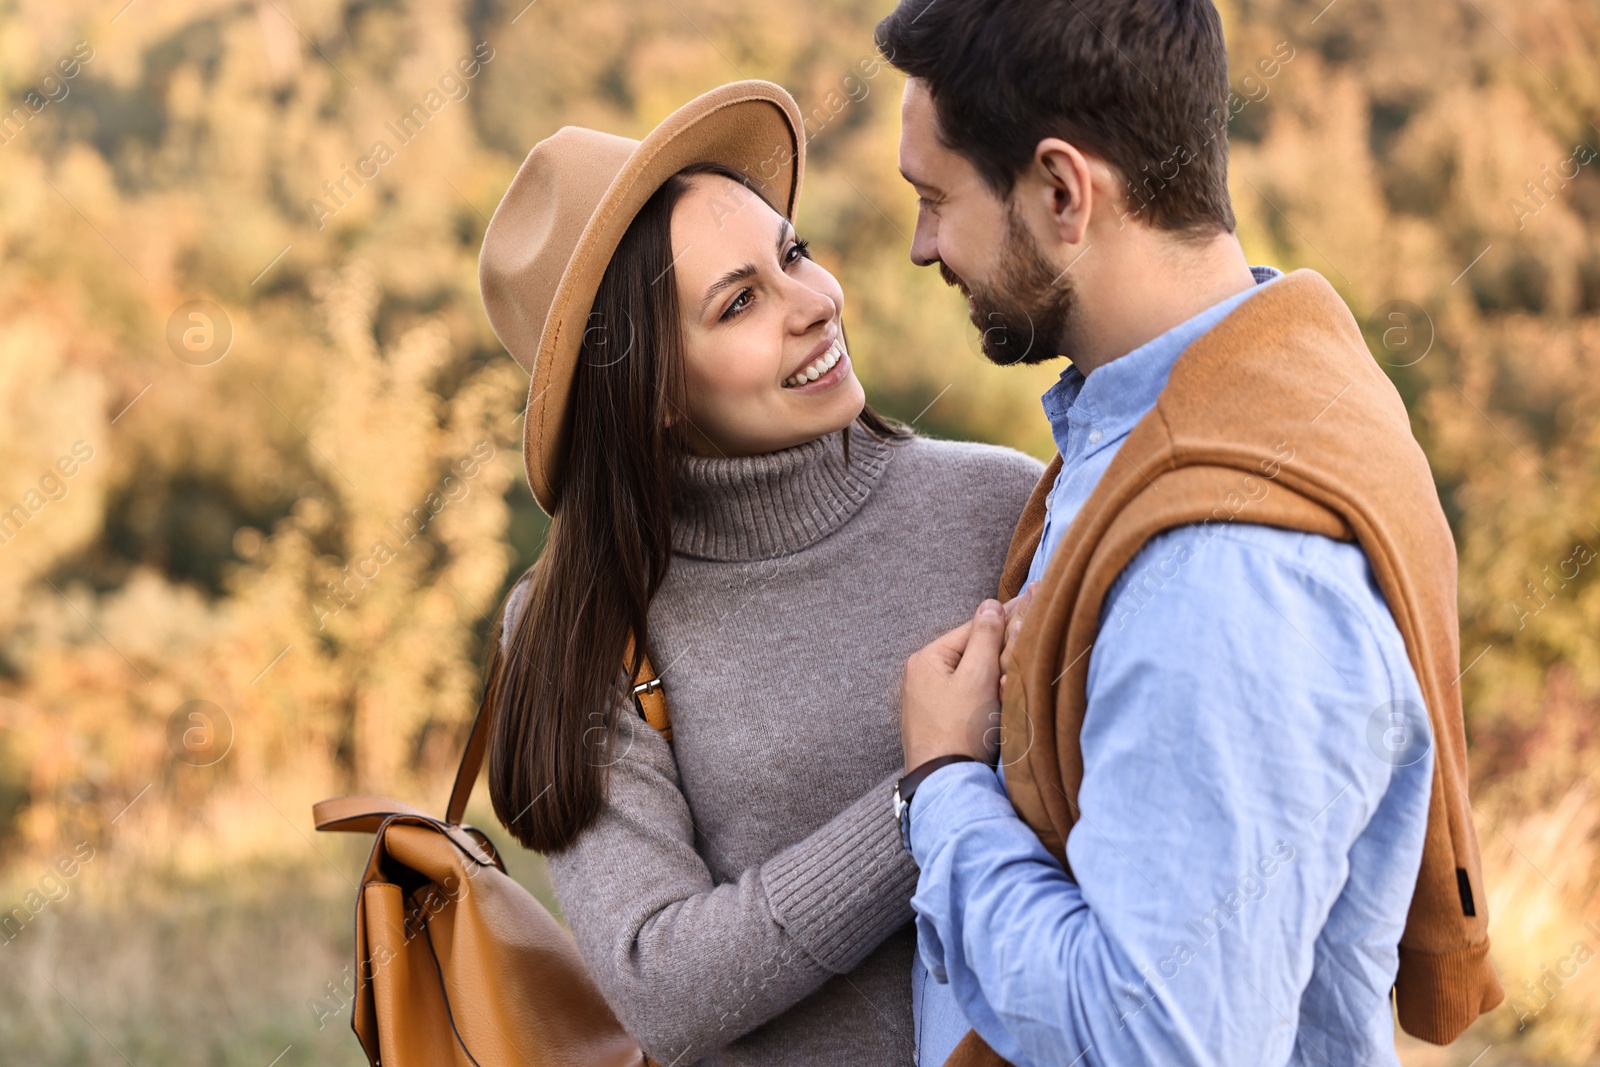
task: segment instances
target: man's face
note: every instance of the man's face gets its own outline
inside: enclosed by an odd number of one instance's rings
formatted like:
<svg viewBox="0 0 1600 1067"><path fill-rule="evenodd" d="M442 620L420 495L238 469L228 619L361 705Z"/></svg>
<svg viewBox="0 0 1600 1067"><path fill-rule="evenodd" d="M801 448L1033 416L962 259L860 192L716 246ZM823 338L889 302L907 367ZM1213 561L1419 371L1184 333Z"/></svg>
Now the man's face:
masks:
<svg viewBox="0 0 1600 1067"><path fill-rule="evenodd" d="M967 296L970 317L981 335L984 355L998 364L1037 363L1056 358L1066 344L1072 317L1072 290L1065 273L1054 270L1012 199L1000 199L966 158L940 141L935 104L924 83L911 77L904 90L899 160L901 173L918 193L918 217L910 251L912 262L922 267L937 264L942 278Z"/></svg>

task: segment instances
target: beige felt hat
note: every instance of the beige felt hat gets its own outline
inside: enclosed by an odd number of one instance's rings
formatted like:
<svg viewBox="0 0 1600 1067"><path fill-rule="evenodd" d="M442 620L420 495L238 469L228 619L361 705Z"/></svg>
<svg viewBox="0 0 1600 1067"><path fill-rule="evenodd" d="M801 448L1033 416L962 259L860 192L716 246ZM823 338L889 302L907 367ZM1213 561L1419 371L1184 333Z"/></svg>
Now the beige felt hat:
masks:
<svg viewBox="0 0 1600 1067"><path fill-rule="evenodd" d="M805 137L799 106L782 87L766 81L734 82L702 95L673 112L640 142L581 127L564 127L532 148L491 218L479 260L480 287L490 323L507 350L531 376L525 419L524 454L530 487L541 509L553 516L558 505L570 431L569 395L581 342L600 281L624 233L640 209L668 178L689 164L718 162L745 174L770 201L792 219L803 172Z"/></svg>

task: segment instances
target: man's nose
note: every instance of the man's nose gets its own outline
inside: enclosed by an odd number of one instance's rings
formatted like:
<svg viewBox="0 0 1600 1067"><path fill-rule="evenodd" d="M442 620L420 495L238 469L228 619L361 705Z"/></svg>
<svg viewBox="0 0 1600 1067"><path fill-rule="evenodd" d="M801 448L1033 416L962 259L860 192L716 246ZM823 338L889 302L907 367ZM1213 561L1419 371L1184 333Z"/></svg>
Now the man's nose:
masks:
<svg viewBox="0 0 1600 1067"><path fill-rule="evenodd" d="M936 233L933 223L926 218L926 213L922 213L918 218L914 231L910 249L910 258L915 266L929 266L939 261L937 252Z"/></svg>

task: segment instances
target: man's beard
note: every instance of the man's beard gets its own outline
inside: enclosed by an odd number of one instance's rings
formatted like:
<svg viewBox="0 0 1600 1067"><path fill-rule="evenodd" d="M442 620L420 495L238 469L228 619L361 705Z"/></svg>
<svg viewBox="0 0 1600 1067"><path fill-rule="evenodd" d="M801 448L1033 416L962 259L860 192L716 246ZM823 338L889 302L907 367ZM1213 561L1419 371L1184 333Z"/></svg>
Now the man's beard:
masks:
<svg viewBox="0 0 1600 1067"><path fill-rule="evenodd" d="M997 365L1038 364L1058 357L1060 347L1066 343L1075 303L1075 293L1064 272L1056 272L1044 258L1013 204L1008 204L1005 240L998 282L994 287L975 282L970 288L941 261L938 268L945 283L959 289L972 300L971 320L979 332L983 355Z"/></svg>

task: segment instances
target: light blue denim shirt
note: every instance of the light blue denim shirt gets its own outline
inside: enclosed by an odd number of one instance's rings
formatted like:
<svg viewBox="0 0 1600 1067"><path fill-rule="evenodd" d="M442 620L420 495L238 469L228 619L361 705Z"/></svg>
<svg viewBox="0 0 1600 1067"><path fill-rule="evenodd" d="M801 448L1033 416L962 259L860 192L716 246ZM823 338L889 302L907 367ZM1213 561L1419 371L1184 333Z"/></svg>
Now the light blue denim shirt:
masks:
<svg viewBox="0 0 1600 1067"><path fill-rule="evenodd" d="M1434 757L1421 692L1398 630L1359 546L1239 521L1167 530L1138 553L1109 592L1089 667L1079 817L1066 842L1074 882L1013 811L1000 774L971 762L943 768L920 785L911 807L911 846L922 873L913 902L920 941L913 985L919 1065L938 1067L970 1025L1016 1067L1079 1064L1396 1065L1389 994L1421 854ZM1247 289L1085 377L1071 366L1042 398L1063 463L1049 497L1046 525L1027 580L1035 580L1132 428L1152 408L1182 350L1256 290ZM1257 289L1281 272L1256 267Z"/></svg>

